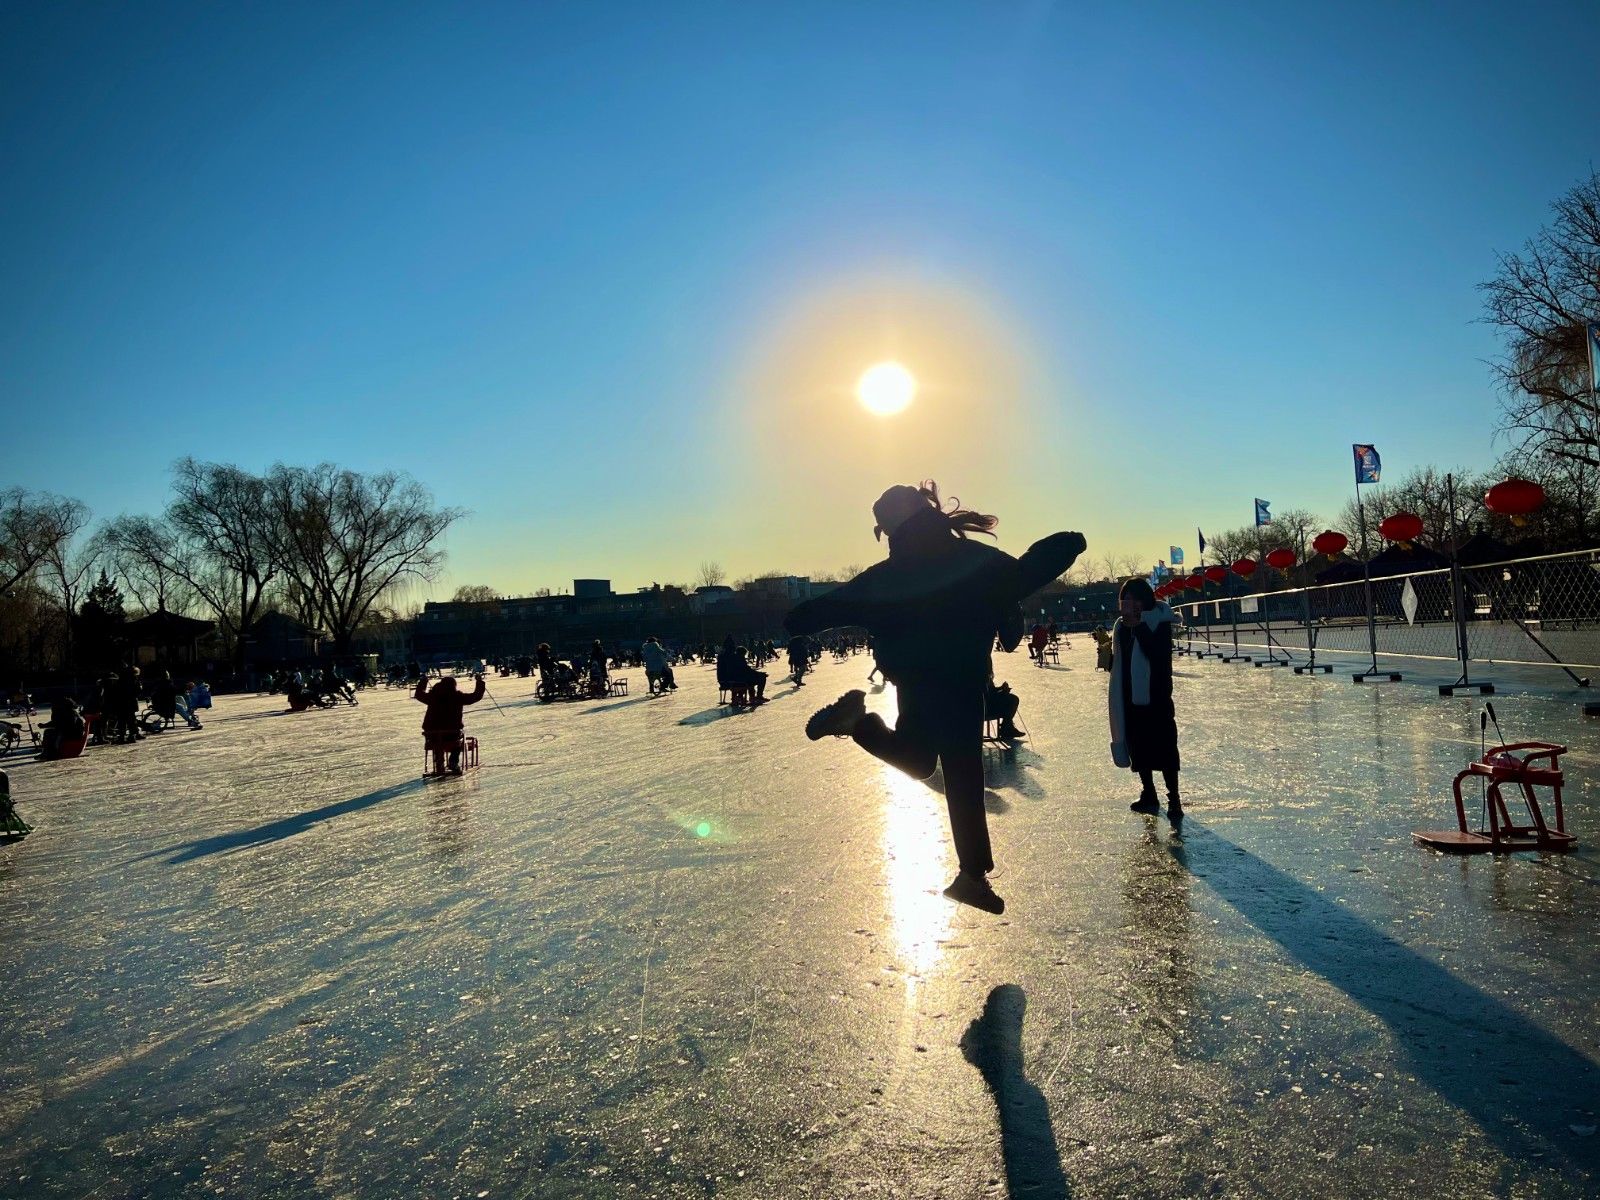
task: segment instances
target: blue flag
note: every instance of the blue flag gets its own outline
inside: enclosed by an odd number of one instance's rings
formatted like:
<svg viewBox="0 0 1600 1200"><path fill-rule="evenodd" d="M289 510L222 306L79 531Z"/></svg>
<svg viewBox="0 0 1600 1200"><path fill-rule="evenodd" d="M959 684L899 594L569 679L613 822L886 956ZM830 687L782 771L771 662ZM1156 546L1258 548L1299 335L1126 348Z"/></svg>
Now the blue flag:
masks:
<svg viewBox="0 0 1600 1200"><path fill-rule="evenodd" d="M1207 544L1202 531L1197 526L1198 544L1199 553L1203 556L1206 550Z"/></svg>
<svg viewBox="0 0 1600 1200"><path fill-rule="evenodd" d="M1174 545L1169 547L1169 558L1172 565L1176 567L1185 564L1184 551L1182 547Z"/></svg>
<svg viewBox="0 0 1600 1200"><path fill-rule="evenodd" d="M1257 497L1254 501L1255 511L1255 525L1259 527L1271 524L1272 520L1270 512L1270 502Z"/></svg>
<svg viewBox="0 0 1600 1200"><path fill-rule="evenodd" d="M1591 378L1591 394L1600 394L1600 322L1589 322L1586 327L1588 354Z"/></svg>
<svg viewBox="0 0 1600 1200"><path fill-rule="evenodd" d="M1364 483L1379 483L1381 474L1381 459L1374 445L1354 444L1353 449L1356 481L1358 485Z"/></svg>

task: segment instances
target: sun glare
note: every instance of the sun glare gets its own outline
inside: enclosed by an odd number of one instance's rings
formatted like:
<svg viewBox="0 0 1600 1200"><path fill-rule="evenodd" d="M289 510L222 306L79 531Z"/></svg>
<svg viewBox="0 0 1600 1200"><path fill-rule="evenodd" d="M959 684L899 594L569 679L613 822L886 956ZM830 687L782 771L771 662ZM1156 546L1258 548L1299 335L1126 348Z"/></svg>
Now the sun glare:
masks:
<svg viewBox="0 0 1600 1200"><path fill-rule="evenodd" d="M917 383L909 370L898 362L888 361L871 366L861 377L857 386L857 398L868 411L880 416L893 415L906 409L915 397Z"/></svg>

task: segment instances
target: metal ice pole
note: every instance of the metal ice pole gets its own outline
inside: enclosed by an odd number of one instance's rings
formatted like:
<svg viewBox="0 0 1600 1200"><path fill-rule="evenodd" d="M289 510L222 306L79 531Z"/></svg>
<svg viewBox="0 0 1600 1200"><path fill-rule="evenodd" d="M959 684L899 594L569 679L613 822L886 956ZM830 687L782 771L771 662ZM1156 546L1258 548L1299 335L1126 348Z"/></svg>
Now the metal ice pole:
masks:
<svg viewBox="0 0 1600 1200"><path fill-rule="evenodd" d="M1465 607L1459 559L1459 529L1457 519L1453 475L1447 475L1447 495L1450 512L1451 561L1450 570L1452 603L1456 627L1458 659L1461 670L1460 678L1453 684L1438 686L1440 696L1452 696L1459 690L1475 690L1482 694L1493 694L1493 683L1471 683L1469 676L1469 647L1466 628Z"/></svg>

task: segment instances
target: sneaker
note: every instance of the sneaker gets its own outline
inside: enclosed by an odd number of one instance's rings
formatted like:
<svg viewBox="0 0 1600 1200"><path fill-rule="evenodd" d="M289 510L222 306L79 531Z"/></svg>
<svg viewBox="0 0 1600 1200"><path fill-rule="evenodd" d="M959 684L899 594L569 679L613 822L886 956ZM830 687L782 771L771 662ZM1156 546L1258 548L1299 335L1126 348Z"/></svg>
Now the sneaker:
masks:
<svg viewBox="0 0 1600 1200"><path fill-rule="evenodd" d="M807 737L813 741L828 736L848 736L865 714L865 693L857 688L843 694L839 699L815 712L808 721L805 730Z"/></svg>
<svg viewBox="0 0 1600 1200"><path fill-rule="evenodd" d="M1167 800L1167 815L1169 819L1175 822L1181 820L1184 815L1184 809L1181 800L1178 796L1169 796Z"/></svg>
<svg viewBox="0 0 1600 1200"><path fill-rule="evenodd" d="M1156 814L1161 811L1155 795L1141 797L1130 805L1130 810L1137 813L1148 814Z"/></svg>
<svg viewBox="0 0 1600 1200"><path fill-rule="evenodd" d="M1005 910L1005 902L993 889L986 878L962 871L943 892L944 896L956 902L966 904L996 915L1001 915Z"/></svg>
<svg viewBox="0 0 1600 1200"><path fill-rule="evenodd" d="M1000 740L1007 741L1020 741L1025 739L1025 735L1009 720L1001 723L998 728L997 735Z"/></svg>

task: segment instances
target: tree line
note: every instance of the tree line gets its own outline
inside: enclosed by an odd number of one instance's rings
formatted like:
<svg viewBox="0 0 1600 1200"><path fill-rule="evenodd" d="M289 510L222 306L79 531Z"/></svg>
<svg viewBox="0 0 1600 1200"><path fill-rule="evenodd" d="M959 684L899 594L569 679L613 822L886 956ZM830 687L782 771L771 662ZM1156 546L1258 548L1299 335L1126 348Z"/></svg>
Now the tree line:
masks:
<svg viewBox="0 0 1600 1200"><path fill-rule="evenodd" d="M331 639L336 652L347 652L357 629L384 599L409 582L435 579L444 561L443 536L463 511L438 505L423 484L400 472L361 473L326 462L309 467L279 464L258 475L237 466L185 457L173 465L171 499L159 514L121 515L90 529L90 512L80 501L14 487L0 489L0 659L35 670L100 665L128 603L140 612L197 616L215 623L224 654L237 668L243 664L250 627L268 611L282 611Z"/></svg>

